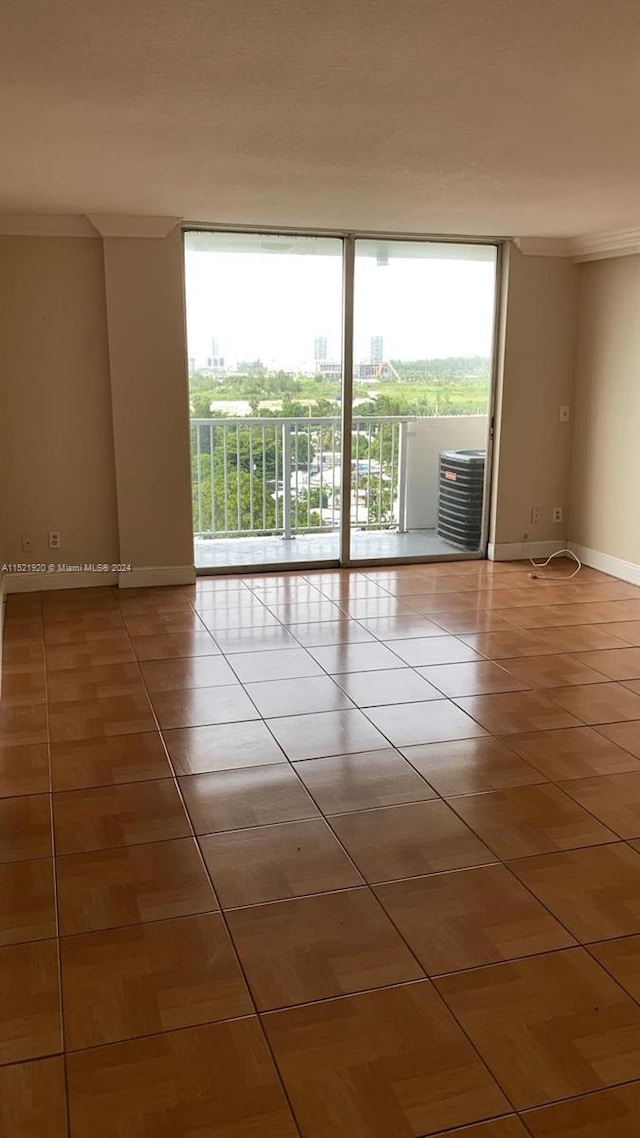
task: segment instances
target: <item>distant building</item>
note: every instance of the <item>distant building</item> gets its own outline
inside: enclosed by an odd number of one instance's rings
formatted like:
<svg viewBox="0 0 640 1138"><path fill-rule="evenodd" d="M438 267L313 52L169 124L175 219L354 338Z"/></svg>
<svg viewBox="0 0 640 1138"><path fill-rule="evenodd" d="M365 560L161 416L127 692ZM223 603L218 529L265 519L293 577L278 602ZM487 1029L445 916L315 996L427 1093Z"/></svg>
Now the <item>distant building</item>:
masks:
<svg viewBox="0 0 640 1138"><path fill-rule="evenodd" d="M207 367L214 372L223 372L225 369L225 358L219 353L219 344L217 338L212 338L211 345L211 356L207 357Z"/></svg>
<svg viewBox="0 0 640 1138"><path fill-rule="evenodd" d="M327 336L317 336L314 340L314 359L316 363L327 360Z"/></svg>
<svg viewBox="0 0 640 1138"><path fill-rule="evenodd" d="M370 362L373 364L382 364L384 357L384 347L383 336L377 335L370 338Z"/></svg>

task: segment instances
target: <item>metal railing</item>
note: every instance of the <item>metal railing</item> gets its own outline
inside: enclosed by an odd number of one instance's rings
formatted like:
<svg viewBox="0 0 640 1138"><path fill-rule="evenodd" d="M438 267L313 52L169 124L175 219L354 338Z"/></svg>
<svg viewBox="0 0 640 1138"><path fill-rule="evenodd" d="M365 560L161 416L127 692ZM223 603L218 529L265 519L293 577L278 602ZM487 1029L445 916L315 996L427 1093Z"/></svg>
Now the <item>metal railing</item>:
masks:
<svg viewBox="0 0 640 1138"><path fill-rule="evenodd" d="M255 418L191 419L191 442L194 534L198 538L282 535L285 539L300 534L329 532L339 529L341 506L341 418ZM365 417L352 420L350 515L352 529L405 531L407 458L407 425L413 419L400 417Z"/></svg>

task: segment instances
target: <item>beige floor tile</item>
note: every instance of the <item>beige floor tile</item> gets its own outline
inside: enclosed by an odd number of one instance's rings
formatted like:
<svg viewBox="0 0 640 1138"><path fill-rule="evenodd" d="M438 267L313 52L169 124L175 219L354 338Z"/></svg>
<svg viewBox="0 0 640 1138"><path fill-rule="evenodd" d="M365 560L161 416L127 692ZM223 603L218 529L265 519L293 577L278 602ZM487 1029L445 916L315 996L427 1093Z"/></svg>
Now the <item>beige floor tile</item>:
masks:
<svg viewBox="0 0 640 1138"><path fill-rule="evenodd" d="M598 671L613 681L631 680L640 678L640 647L626 647L617 649L582 653L577 658L584 664Z"/></svg>
<svg viewBox="0 0 640 1138"><path fill-rule="evenodd" d="M640 838L640 772L634 772L599 776L568 781L560 784L561 789L618 835L623 838Z"/></svg>
<svg viewBox="0 0 640 1138"><path fill-rule="evenodd" d="M524 683L528 688L543 689L605 682L606 676L589 666L585 656L574 657L566 653L550 654L501 660L501 665L507 672Z"/></svg>
<svg viewBox="0 0 640 1138"><path fill-rule="evenodd" d="M522 690L535 685L524 682L507 671L501 666L491 661L476 661L466 663L439 665L419 668L420 674L446 696L468 696L487 693Z"/></svg>
<svg viewBox="0 0 640 1138"><path fill-rule="evenodd" d="M486 736L481 738L451 741L403 748L402 753L438 793L445 797L540 783L545 780L542 774L516 755L506 746L494 738Z"/></svg>
<svg viewBox="0 0 640 1138"><path fill-rule="evenodd" d="M50 678L59 671L85 669L132 662L136 659L128 636L123 631L88 642L84 640L56 644L46 643L46 661L47 671Z"/></svg>
<svg viewBox="0 0 640 1138"><path fill-rule="evenodd" d="M167 778L173 776L160 735L157 731L139 734L116 735L106 738L74 740L66 742L55 742L51 744L51 765L53 789L57 791L128 782Z"/></svg>
<svg viewBox="0 0 640 1138"><path fill-rule="evenodd" d="M56 937L56 906L55 901L53 861L47 857L32 861L9 862L0 864L0 945L47 939Z"/></svg>
<svg viewBox="0 0 640 1138"><path fill-rule="evenodd" d="M290 764L284 763L203 774L182 778L180 784L195 832L202 834L310 818L318 815L318 809Z"/></svg>
<svg viewBox="0 0 640 1138"><path fill-rule="evenodd" d="M627 752L588 726L576 728L508 735L506 742L509 747L551 781L582 778L594 775L616 774L627 771L640 771L640 764Z"/></svg>
<svg viewBox="0 0 640 1138"><path fill-rule="evenodd" d="M44 704L39 704L34 706L24 705L0 708L0 747L16 745L24 745L41 744L47 742L47 712Z"/></svg>
<svg viewBox="0 0 640 1138"><path fill-rule="evenodd" d="M549 652L577 653L595 650L606 650L625 646L624 642L613 633L614 624L596 624L589 625L540 629L540 635L548 647Z"/></svg>
<svg viewBox="0 0 640 1138"><path fill-rule="evenodd" d="M383 882L489 863L495 860L494 856L444 802L432 801L334 816L330 819L332 827L368 882Z"/></svg>
<svg viewBox="0 0 640 1138"><path fill-rule="evenodd" d="M40 744L8 745L0 745L0 798L15 796L46 793L50 791L49 760L48 746L45 742Z"/></svg>
<svg viewBox="0 0 640 1138"><path fill-rule="evenodd" d="M640 696L631 692L621 684L608 682L603 684L569 687L553 689L549 694L549 698L572 715L590 725L635 720L640 719Z"/></svg>
<svg viewBox="0 0 640 1138"><path fill-rule="evenodd" d="M92 700L70 701L49 705L49 721L51 740L55 742L155 731L156 727L150 703L146 694L97 698Z"/></svg>
<svg viewBox="0 0 640 1138"><path fill-rule="evenodd" d="M58 703L70 701L89 701L104 698L144 694L144 684L138 663L115 663L55 671L49 676L47 694L49 703Z"/></svg>
<svg viewBox="0 0 640 1138"><path fill-rule="evenodd" d="M511 788L503 790L448 799L449 804L495 854L502 858L514 858L605 843L614 839L614 834L553 785L546 783L540 785Z"/></svg>
<svg viewBox="0 0 640 1138"><path fill-rule="evenodd" d="M0 948L0 990L2 994L2 1016L0 1022L0 1065L19 1062L60 1052L62 1048L57 944L55 940L43 940L37 942L11 945Z"/></svg>
<svg viewBox="0 0 640 1138"><path fill-rule="evenodd" d="M200 846L211 875L217 895L223 908L236 907L347 888L362 884L362 878L324 820L308 820L209 835L200 838Z"/></svg>
<svg viewBox="0 0 640 1138"><path fill-rule="evenodd" d="M252 1138L297 1138L298 1131L293 1121L272 1060L256 1017L172 1032L70 1055L67 1061L72 1138L113 1138L116 1133L128 1136L147 1134L156 1138L219 1138L234 1138L250 1134Z"/></svg>
<svg viewBox="0 0 640 1138"><path fill-rule="evenodd" d="M60 1056L0 1067L0 1133L12 1138L68 1138L64 1063Z"/></svg>
<svg viewBox="0 0 640 1138"><path fill-rule="evenodd" d="M175 771L178 776L221 770L234 769L251 766L283 763L286 757L265 724L257 721L164 731L164 739Z"/></svg>
<svg viewBox="0 0 640 1138"><path fill-rule="evenodd" d="M476 721L448 700L442 699L432 701L372 708L367 711L368 717L387 740L397 747L404 748L414 745L458 739L465 739L483 736L487 733Z"/></svg>
<svg viewBox="0 0 640 1138"><path fill-rule="evenodd" d="M236 683L230 685L151 693L151 699L161 730L212 725L254 720L259 719L259 713L241 685Z"/></svg>
<svg viewBox="0 0 640 1138"><path fill-rule="evenodd" d="M364 618L361 624L368 632L387 645L392 648L394 640L403 640L417 637L421 638L435 636L442 637L446 631L441 625L416 612L412 612L410 615Z"/></svg>
<svg viewBox="0 0 640 1138"><path fill-rule="evenodd" d="M334 814L432 799L437 796L431 788L395 750L388 749L349 755L343 755L293 764L296 770L324 814Z"/></svg>
<svg viewBox="0 0 640 1138"><path fill-rule="evenodd" d="M409 1135L425 1135L508 1111L506 1100L427 980L264 1015L263 1022L305 1138L334 1138L339 1133L357 1138L405 1138Z"/></svg>
<svg viewBox="0 0 640 1138"><path fill-rule="evenodd" d="M596 728L597 732L617 745L636 758L640 759L640 720L635 721L605 724L598 724Z"/></svg>
<svg viewBox="0 0 640 1138"><path fill-rule="evenodd" d="M344 616L338 620L302 623L291 623L287 625L289 631L304 648L312 648L339 644L373 642L375 637L362 625Z"/></svg>
<svg viewBox="0 0 640 1138"><path fill-rule="evenodd" d="M221 916L214 913L141 924L62 938L60 942L66 1048L73 1050L250 1014L252 1005Z"/></svg>
<svg viewBox="0 0 640 1138"><path fill-rule="evenodd" d="M533 1138L626 1138L634 1133L640 1113L640 1081L612 1089L574 1098L568 1101L526 1112L523 1117Z"/></svg>
<svg viewBox="0 0 640 1138"><path fill-rule="evenodd" d="M357 706L363 708L376 706L442 699L442 693L414 670L407 667L376 671L352 672L336 676L340 686Z"/></svg>
<svg viewBox="0 0 640 1138"><path fill-rule="evenodd" d="M605 941L590 945L589 950L618 983L633 997L637 1003L640 999L640 935L634 935Z"/></svg>
<svg viewBox="0 0 640 1138"><path fill-rule="evenodd" d="M2 693L3 707L7 708L44 703L46 699L45 671L43 665L35 669L3 674Z"/></svg>
<svg viewBox="0 0 640 1138"><path fill-rule="evenodd" d="M233 910L228 915L229 927L259 1010L273 1009L422 978L424 973L379 904L367 889L354 889Z"/></svg>
<svg viewBox="0 0 640 1138"><path fill-rule="evenodd" d="M632 1079L637 1072L640 1055L640 1008L582 948L576 948L439 978L435 983L471 1040L518 1111Z"/></svg>
<svg viewBox="0 0 640 1138"><path fill-rule="evenodd" d="M232 655L249 654L256 655L262 652L272 652L286 650L299 650L298 642L284 626L277 624L273 627L251 628L240 628L224 630L215 630L215 642L223 652ZM258 675L251 677L256 679L269 678L280 678L276 675ZM238 675L238 670L235 666L236 661L229 660ZM301 674L294 670L292 674L296 675ZM308 674L321 674L315 671ZM252 671L259 670L255 667Z"/></svg>
<svg viewBox="0 0 640 1138"><path fill-rule="evenodd" d="M527 1133L518 1118L514 1114L500 1119L482 1123L469 1127L444 1132L441 1138L528 1138Z"/></svg>
<svg viewBox="0 0 640 1138"><path fill-rule="evenodd" d="M218 905L196 843L192 838L107 849L58 857L56 863L60 935L67 935L114 927L166 919L216 910Z"/></svg>
<svg viewBox="0 0 640 1138"><path fill-rule="evenodd" d="M187 657L215 656L220 655L220 649L208 631L203 626L200 630L190 631L181 631L170 633L153 633L131 636L131 644L136 658L142 661L165 660Z"/></svg>
<svg viewBox="0 0 640 1138"><path fill-rule="evenodd" d="M393 652L406 664L413 667L422 667L467 662L480 662L481 658L476 651L462 640L450 635L443 635L438 637L430 636L423 638L413 638L393 642Z"/></svg>
<svg viewBox="0 0 640 1138"><path fill-rule="evenodd" d="M455 699L456 705L493 734L506 734L537 730L548 730L581 726L580 719L557 706L556 695L558 691L592 690L588 688L577 688L553 689L548 698L536 691L491 694ZM597 684L598 688L606 686Z"/></svg>
<svg viewBox="0 0 640 1138"><path fill-rule="evenodd" d="M385 909L427 972L432 975L465 969L572 946L576 942L503 865L490 865L478 868L438 874L377 886L375 891Z"/></svg>
<svg viewBox="0 0 640 1138"><path fill-rule="evenodd" d="M51 808L49 795L31 795L29 796L0 799L0 863L22 861L33 859L50 857L52 853Z"/></svg>
<svg viewBox="0 0 640 1138"><path fill-rule="evenodd" d="M640 855L623 843L618 843L511 861L509 866L519 878L582 943L640 932Z"/></svg>
<svg viewBox="0 0 640 1138"><path fill-rule="evenodd" d="M316 662L331 675L339 675L352 672L359 673L366 671L386 670L405 667L403 661L390 648L380 643L350 643L324 646L310 649L311 654Z"/></svg>
<svg viewBox="0 0 640 1138"><path fill-rule="evenodd" d="M460 639L478 654L490 660L498 660L520 656L525 657L548 654L551 649L539 635L511 627L506 630L460 634Z"/></svg>
<svg viewBox="0 0 640 1138"><path fill-rule="evenodd" d="M388 748L388 741L371 723L359 709L282 717L268 720L267 725L287 757L291 762L330 756Z"/></svg>
<svg viewBox="0 0 640 1138"><path fill-rule="evenodd" d="M631 646L640 647L640 620L632 621L622 622L609 625L609 628L613 635Z"/></svg>
<svg viewBox="0 0 640 1138"><path fill-rule="evenodd" d="M118 846L132 845L189 836L190 829L187 817L173 780L166 780L113 785L59 793L54 796L54 823L57 855Z"/></svg>
<svg viewBox="0 0 640 1138"><path fill-rule="evenodd" d="M307 650L300 648L294 641L294 648L265 651L248 651L234 652L228 658L234 671L242 683L260 682L272 680L293 679L310 676L323 676L322 669ZM232 651L228 647L224 651Z"/></svg>
<svg viewBox="0 0 640 1138"><path fill-rule="evenodd" d="M151 692L160 692L231 684L237 682L235 674L228 663L221 656L209 655L193 655L186 658L174 658L146 661L141 664L142 673L147 689Z"/></svg>
<svg viewBox="0 0 640 1138"><path fill-rule="evenodd" d="M342 689L333 679L327 676L315 676L295 679L267 681L247 684L245 689L261 715L267 718L341 710L353 708L353 704Z"/></svg>

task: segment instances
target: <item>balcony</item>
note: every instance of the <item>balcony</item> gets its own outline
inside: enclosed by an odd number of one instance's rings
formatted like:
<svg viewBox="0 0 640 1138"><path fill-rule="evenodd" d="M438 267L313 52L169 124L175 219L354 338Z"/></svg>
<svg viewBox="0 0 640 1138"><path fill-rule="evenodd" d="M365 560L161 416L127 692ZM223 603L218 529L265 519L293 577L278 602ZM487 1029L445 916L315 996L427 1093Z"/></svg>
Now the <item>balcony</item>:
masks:
<svg viewBox="0 0 640 1138"><path fill-rule="evenodd" d="M194 535L197 567L287 563L338 559L341 500L341 422L339 418L241 418L191 420ZM443 449L485 448L487 433L486 415L443 417L355 417L352 422L350 515L352 557L360 559L460 553L459 549L436 535L438 456Z"/></svg>

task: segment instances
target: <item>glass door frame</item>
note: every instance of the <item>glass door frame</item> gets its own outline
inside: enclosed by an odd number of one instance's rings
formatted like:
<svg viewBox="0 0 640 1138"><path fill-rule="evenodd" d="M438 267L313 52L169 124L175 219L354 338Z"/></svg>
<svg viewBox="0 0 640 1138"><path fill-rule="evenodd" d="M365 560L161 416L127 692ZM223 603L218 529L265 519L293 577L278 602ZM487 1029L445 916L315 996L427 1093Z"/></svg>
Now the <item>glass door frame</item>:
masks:
<svg viewBox="0 0 640 1138"><path fill-rule="evenodd" d="M342 242L343 254L342 297L341 491L340 508L339 558L313 561L286 561L270 564L209 567L195 568L198 576L225 575L252 572L304 572L309 569L362 568L386 565L423 564L486 559L490 521L498 366L501 344L500 336L503 295L504 238L417 234L400 232L354 231L249 225L183 223L182 227L183 245L183 275L185 263L184 239L188 232L217 232L262 235L335 238ZM489 400L480 549L476 551L460 550L445 554L423 554L361 559L351 556L351 502L352 482L351 459L352 450L355 263L356 244L357 240L379 240L429 244L484 245L496 247L492 340L490 363ZM186 326L186 291L183 287Z"/></svg>

